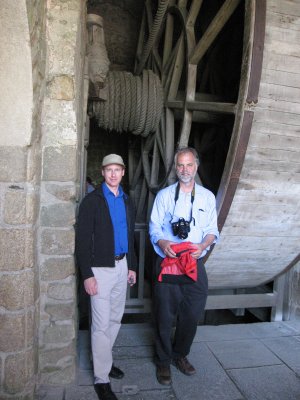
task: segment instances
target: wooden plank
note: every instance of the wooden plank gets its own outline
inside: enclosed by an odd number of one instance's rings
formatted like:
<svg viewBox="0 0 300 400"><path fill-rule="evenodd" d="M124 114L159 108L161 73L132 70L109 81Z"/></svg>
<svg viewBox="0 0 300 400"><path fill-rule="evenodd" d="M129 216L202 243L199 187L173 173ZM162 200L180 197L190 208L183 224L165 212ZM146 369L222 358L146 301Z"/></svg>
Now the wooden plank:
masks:
<svg viewBox="0 0 300 400"><path fill-rule="evenodd" d="M268 26L267 31L270 32L266 35L265 42L266 45L272 45L277 42L279 46L284 46L287 44L291 44L292 42L295 46L299 46L300 36L300 27L299 25L299 29L287 29L287 27L283 28L276 26L272 26L271 30Z"/></svg>
<svg viewBox="0 0 300 400"><path fill-rule="evenodd" d="M260 107L261 105L261 98L268 98L273 100L277 100L280 104L280 101L291 102L295 104L295 106L300 103L300 88L296 87L277 85L279 84L273 84L261 82L260 87ZM295 112L293 107L291 111Z"/></svg>
<svg viewBox="0 0 300 400"><path fill-rule="evenodd" d="M284 204L290 204L290 206L295 208L299 207L299 199L291 194L281 193L280 194L276 193L276 190L272 192L267 192L259 190L251 190L250 188L243 190L240 187L234 199L235 206L242 203L247 204L251 207L258 206L263 203L264 204L268 204L272 205L277 206Z"/></svg>
<svg viewBox="0 0 300 400"><path fill-rule="evenodd" d="M299 116L300 112L300 103L293 102L289 101L282 101L270 98L260 97L259 102L260 108L267 110L277 111L282 113L295 114Z"/></svg>
<svg viewBox="0 0 300 400"><path fill-rule="evenodd" d="M299 1L295 0L279 0L281 1L275 0L268 0L268 12L278 13L290 16L299 17L300 17L300 12Z"/></svg>
<svg viewBox="0 0 300 400"><path fill-rule="evenodd" d="M295 113L288 113L280 112L272 110L264 109L257 106L255 109L254 119L254 123L257 122L272 123L272 124L276 123L283 124L289 126L299 132L300 122L299 114Z"/></svg>
<svg viewBox="0 0 300 400"><path fill-rule="evenodd" d="M300 47L299 43L291 42L275 40L273 38L268 41L269 42L265 42L266 50L271 53L292 57L298 57L300 53Z"/></svg>
<svg viewBox="0 0 300 400"><path fill-rule="evenodd" d="M226 235L222 234L222 238L221 242L217 246L221 245L225 248L231 247L234 254L236 254L242 251L251 252L254 247L259 251L263 251L267 252L286 245L288 249L292 249L297 243L297 237L291 237L291 242L287 241L285 236L279 237L271 236L267 236L262 239L261 237L257 236L253 236L248 235L244 236L234 235Z"/></svg>
<svg viewBox="0 0 300 400"><path fill-rule="evenodd" d="M300 28L300 18L296 16L283 14L279 13L274 13L270 11L268 11L267 16L267 25L270 30L274 27L279 27L284 29L293 30L299 30Z"/></svg>
<svg viewBox="0 0 300 400"><path fill-rule="evenodd" d="M263 171L265 170L269 170L281 172L299 173L300 171L300 163L298 162L292 163L274 160L273 162L269 161L267 156L265 160L258 159L254 157L252 158L247 155L244 165L246 169L258 168ZM269 152L271 155L274 150L273 150ZM264 153L268 154L268 151ZM299 151L298 153L298 159L299 157Z"/></svg>
<svg viewBox="0 0 300 400"><path fill-rule="evenodd" d="M273 138L277 135L281 136L284 132L286 136L291 137L298 137L300 132L299 127L292 125L288 125L283 123L279 123L270 121L255 121L253 124L253 130L252 128L253 136L260 134L265 135L272 135Z"/></svg>
<svg viewBox="0 0 300 400"><path fill-rule="evenodd" d="M295 88L300 88L300 73L291 73L284 71L277 70L263 69L262 72L261 82L272 84Z"/></svg>
<svg viewBox="0 0 300 400"><path fill-rule="evenodd" d="M207 301L205 309L232 309L237 308L260 307L270 307L276 305L277 295L274 293L267 293L265 294L247 294L225 295L208 295Z"/></svg>
<svg viewBox="0 0 300 400"><path fill-rule="evenodd" d="M300 190L300 173L296 173L292 174L287 172L269 171L269 170L264 171L257 169L252 169L250 170L243 170L242 176L242 180L249 181L253 180L253 182L262 182L268 187L269 185L277 188L283 190L288 190L288 185L294 185L293 190L296 190L298 185Z"/></svg>
<svg viewBox="0 0 300 400"><path fill-rule="evenodd" d="M274 70L278 69L284 71L294 73L299 73L300 67L300 57L288 55L277 54L273 52L268 50L268 47L265 47L263 62L263 68Z"/></svg>
<svg viewBox="0 0 300 400"><path fill-rule="evenodd" d="M278 226L274 224L274 218L266 220L262 220L261 214L257 220L251 219L253 220L248 221L241 219L232 221L230 217L228 217L228 224L226 224L226 231L224 226L222 232L225 235L246 235L259 236L263 238L267 236L272 232L274 232L274 237L278 236L285 236L289 239L291 232L299 239L299 234L296 233L300 230L300 221L292 221L291 218L288 225L284 218L278 222ZM255 252L256 250L253 246L252 256L253 262L256 263L256 259ZM286 261L282 263L282 268L287 264L286 259L287 255L285 249L283 257ZM216 253L217 254L222 251L219 249ZM241 264L243 261L243 257L240 260ZM298 249L294 251L298 253ZM222 253L223 257L224 259L224 253ZM226 252L226 249L223 250ZM230 257L231 260L231 254Z"/></svg>
<svg viewBox="0 0 300 400"><path fill-rule="evenodd" d="M250 151L258 151L254 148L258 147L260 151L265 149L280 150L286 153L291 155L290 161L295 162L300 162L300 154L298 153L298 158L293 158L293 154L299 152L300 148L300 136L294 135L296 136L279 134L274 135L269 133L263 133L259 131L255 131L251 136L249 142ZM276 151L273 156L270 152L267 156L272 160L289 160L289 158L284 157L280 157L280 152ZM262 154L262 156L266 156L266 154Z"/></svg>

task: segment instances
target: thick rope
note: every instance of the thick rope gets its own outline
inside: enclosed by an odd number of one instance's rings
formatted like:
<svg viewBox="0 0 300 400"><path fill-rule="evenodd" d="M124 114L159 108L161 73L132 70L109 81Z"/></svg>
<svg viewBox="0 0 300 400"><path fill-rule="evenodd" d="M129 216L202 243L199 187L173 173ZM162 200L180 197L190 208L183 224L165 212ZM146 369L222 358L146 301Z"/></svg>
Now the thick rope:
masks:
<svg viewBox="0 0 300 400"><path fill-rule="evenodd" d="M135 76L128 72L110 71L107 76L106 83L107 99L99 101L93 103L93 113L97 120L99 127L109 131L128 132L146 137L152 132L157 130L162 113L163 105L163 92L159 78L150 70L144 70L142 76Z"/></svg>

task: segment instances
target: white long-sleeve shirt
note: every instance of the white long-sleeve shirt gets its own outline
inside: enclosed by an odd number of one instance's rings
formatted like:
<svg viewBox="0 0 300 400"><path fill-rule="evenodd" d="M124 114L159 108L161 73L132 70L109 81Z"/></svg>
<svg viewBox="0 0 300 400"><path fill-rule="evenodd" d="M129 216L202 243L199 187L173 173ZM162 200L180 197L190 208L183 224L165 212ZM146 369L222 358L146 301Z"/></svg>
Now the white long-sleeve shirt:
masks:
<svg viewBox="0 0 300 400"><path fill-rule="evenodd" d="M217 218L215 197L213 193L199 185L195 183L195 194L193 206L191 202L191 193L186 193L179 190L179 197L175 205L175 194L178 182L159 191L155 199L150 219L149 229L150 239L156 253L162 257L166 257L157 244L157 242L161 239L177 242L189 241L196 244L201 243L203 239L207 234L211 234L215 235L215 244L219 238L219 234L217 224ZM191 211L192 206L192 215L193 219L190 223L190 231L187 238L183 240L173 234L171 224L171 222L176 222L183 217L186 221L190 221ZM202 252L201 257L205 255L209 249L209 247Z"/></svg>

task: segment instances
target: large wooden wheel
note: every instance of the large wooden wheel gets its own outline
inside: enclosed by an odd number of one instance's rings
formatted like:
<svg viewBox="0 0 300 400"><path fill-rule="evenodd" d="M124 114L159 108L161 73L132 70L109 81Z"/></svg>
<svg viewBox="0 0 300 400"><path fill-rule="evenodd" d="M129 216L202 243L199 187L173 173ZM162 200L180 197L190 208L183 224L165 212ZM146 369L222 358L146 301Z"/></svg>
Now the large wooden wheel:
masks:
<svg viewBox="0 0 300 400"><path fill-rule="evenodd" d="M251 36L251 29L254 1L226 0L227 1L176 0L170 1L160 0L154 10L152 2L146 0L141 26L136 57L135 74L139 75L145 69L151 69L160 77L164 93L164 112L158 129L153 135L141 140L142 156L138 165L131 174L131 186L133 191L140 176L144 175L138 205L138 219L142 220L144 214L149 215L155 192L166 183L171 183L175 180L172 168L173 153L177 146L193 145L198 150L203 161L199 172L200 178L205 185L217 194L221 180L228 152L234 152L236 139L241 128L241 115L244 104L244 94L247 83Z"/></svg>

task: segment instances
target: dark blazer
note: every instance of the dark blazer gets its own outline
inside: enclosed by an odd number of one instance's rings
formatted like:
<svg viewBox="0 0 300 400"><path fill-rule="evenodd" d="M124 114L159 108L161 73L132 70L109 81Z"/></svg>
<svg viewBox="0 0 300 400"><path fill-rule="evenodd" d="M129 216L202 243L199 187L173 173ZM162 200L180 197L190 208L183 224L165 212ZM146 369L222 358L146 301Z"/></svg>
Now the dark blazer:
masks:
<svg viewBox="0 0 300 400"><path fill-rule="evenodd" d="M108 204L103 193L102 186L84 197L79 208L79 212L76 229L76 260L84 280L94 276L91 267L115 267L114 235L113 226L109 210ZM137 262L134 247L134 233L135 213L133 204L130 198L124 192L124 198L127 222L128 238L128 252L127 256L128 268L135 271L137 267Z"/></svg>

